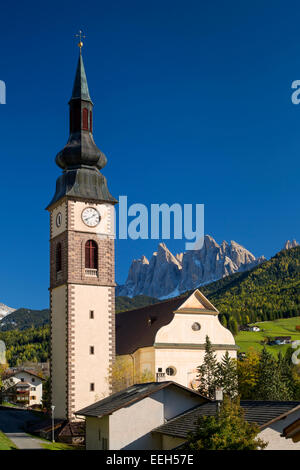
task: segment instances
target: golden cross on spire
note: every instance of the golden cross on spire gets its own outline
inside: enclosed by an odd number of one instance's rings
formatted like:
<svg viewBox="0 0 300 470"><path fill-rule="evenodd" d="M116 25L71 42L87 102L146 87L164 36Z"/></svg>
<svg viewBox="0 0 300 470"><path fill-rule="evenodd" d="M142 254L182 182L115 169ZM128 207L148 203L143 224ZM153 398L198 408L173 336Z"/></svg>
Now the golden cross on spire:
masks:
<svg viewBox="0 0 300 470"><path fill-rule="evenodd" d="M81 55L81 50L83 46L82 38L83 40L85 37L85 36L81 30L80 29L77 35L76 33L76 37L79 37L79 41L78 46L80 49L80 53Z"/></svg>

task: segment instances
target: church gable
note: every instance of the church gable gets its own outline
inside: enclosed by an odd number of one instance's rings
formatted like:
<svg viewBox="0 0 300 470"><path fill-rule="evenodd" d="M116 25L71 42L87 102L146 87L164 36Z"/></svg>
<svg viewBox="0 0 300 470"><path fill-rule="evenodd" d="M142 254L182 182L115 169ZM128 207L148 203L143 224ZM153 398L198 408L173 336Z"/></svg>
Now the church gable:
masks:
<svg viewBox="0 0 300 470"><path fill-rule="evenodd" d="M200 291L197 288L179 307L176 312L181 313L187 312L188 313L192 313L193 310L195 312L206 313L218 314L218 311Z"/></svg>

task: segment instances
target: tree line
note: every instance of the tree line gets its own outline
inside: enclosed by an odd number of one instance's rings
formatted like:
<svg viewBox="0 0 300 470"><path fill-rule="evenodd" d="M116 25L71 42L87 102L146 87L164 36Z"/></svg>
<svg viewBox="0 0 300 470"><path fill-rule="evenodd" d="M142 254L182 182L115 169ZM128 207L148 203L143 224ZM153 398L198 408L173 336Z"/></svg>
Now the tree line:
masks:
<svg viewBox="0 0 300 470"><path fill-rule="evenodd" d="M293 349L289 348L284 356L281 352L276 358L271 354L265 348L260 352L250 349L247 354L246 358L236 360L230 357L227 351L220 362L218 362L210 341L208 335L206 338L205 353L203 362L197 369L198 373L197 378L199 384L198 389L199 393L208 398L214 399L216 389L221 388L226 396L233 398L238 396L242 399L283 401L296 400L300 400L300 365L293 364L292 359Z"/></svg>

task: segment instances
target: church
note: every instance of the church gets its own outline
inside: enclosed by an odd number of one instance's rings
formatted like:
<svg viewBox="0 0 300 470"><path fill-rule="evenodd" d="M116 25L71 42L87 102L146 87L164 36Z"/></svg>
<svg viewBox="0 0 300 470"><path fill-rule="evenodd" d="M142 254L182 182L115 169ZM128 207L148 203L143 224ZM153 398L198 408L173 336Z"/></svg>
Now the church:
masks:
<svg viewBox="0 0 300 470"><path fill-rule="evenodd" d="M118 314L115 321L115 307L114 206L118 201L110 194L105 176L101 172L108 160L95 144L93 137L93 104L90 95L82 55L82 42L79 42L80 51L72 94L69 103L69 138L67 144L56 156L56 163L62 171L56 182L56 189L53 197L47 208L50 214L50 314L51 388L52 403L55 407L55 417L72 421L76 418L76 412L112 394L110 375L117 354L132 363L133 377L139 377L144 371L150 371L156 382L170 380L190 389L197 387L196 370L203 358L206 334L210 339L219 360L228 350L231 357L236 357L237 348L232 334L219 323L217 310L199 290L183 297L179 297L140 309Z"/></svg>

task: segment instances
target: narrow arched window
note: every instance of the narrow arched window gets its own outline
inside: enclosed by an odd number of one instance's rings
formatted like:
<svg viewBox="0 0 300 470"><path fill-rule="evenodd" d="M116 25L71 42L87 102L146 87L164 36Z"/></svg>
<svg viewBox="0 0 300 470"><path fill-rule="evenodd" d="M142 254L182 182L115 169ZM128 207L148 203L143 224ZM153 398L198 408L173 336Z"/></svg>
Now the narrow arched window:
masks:
<svg viewBox="0 0 300 470"><path fill-rule="evenodd" d="M92 111L90 111L90 131L92 134Z"/></svg>
<svg viewBox="0 0 300 470"><path fill-rule="evenodd" d="M82 112L82 129L85 130L89 130L88 125L88 109L86 108L84 108Z"/></svg>
<svg viewBox="0 0 300 470"><path fill-rule="evenodd" d="M58 243L56 247L56 272L60 272L62 269L62 248L61 243Z"/></svg>
<svg viewBox="0 0 300 470"><path fill-rule="evenodd" d="M92 240L88 240L85 245L85 268L90 269L98 269L98 247L96 242Z"/></svg>

